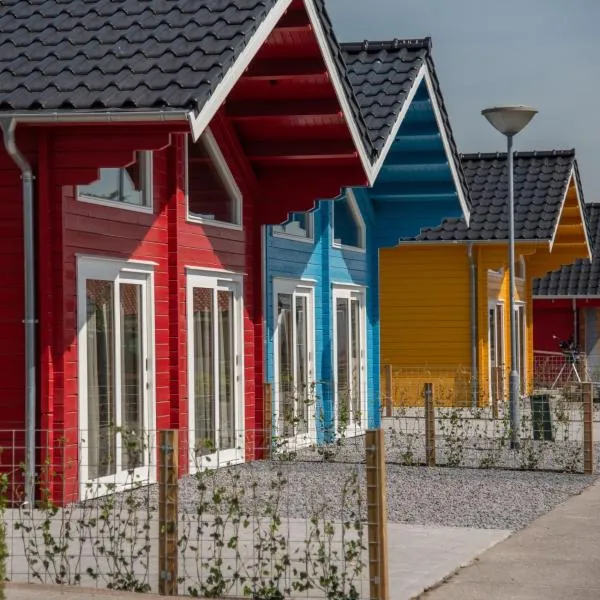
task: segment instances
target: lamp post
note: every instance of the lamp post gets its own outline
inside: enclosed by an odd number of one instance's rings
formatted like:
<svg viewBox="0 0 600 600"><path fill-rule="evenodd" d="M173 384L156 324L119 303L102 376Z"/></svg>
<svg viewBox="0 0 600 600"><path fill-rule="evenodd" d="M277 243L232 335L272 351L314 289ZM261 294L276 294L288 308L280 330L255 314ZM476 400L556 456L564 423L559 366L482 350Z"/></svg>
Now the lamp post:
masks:
<svg viewBox="0 0 600 600"><path fill-rule="evenodd" d="M517 370L517 353L518 355L516 324L515 305L515 230L514 195L513 138L528 125L537 112L535 109L520 105L494 107L483 110L482 114L492 126L507 138L508 193L509 248L508 257L509 283L510 337L511 359L509 382L509 392L511 431L511 447L516 450L519 446L519 427L520 423L519 406L519 374Z"/></svg>

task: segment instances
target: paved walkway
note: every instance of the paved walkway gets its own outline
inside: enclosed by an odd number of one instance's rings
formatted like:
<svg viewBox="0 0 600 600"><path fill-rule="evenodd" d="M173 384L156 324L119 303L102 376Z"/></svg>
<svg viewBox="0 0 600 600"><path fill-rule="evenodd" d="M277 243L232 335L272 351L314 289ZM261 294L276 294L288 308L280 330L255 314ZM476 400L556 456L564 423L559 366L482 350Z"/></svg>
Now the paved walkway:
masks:
<svg viewBox="0 0 600 600"><path fill-rule="evenodd" d="M475 563L462 570L445 584L421 596L422 600L598 600L600 596L600 481L535 521L529 526L482 555Z"/></svg>

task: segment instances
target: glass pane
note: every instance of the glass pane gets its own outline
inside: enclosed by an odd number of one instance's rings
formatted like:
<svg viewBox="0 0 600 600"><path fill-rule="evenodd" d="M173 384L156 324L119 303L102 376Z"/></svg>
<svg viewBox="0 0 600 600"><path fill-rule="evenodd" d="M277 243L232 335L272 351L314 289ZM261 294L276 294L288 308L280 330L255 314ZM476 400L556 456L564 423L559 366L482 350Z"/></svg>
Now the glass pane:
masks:
<svg viewBox="0 0 600 600"><path fill-rule="evenodd" d="M278 366L278 389L279 404L278 408L279 428L280 435L288 437L294 434L294 412L295 399L294 370L293 337L293 323L292 308L293 296L289 294L278 294L277 299Z"/></svg>
<svg viewBox="0 0 600 600"><path fill-rule="evenodd" d="M87 318L86 327L87 349L87 387L88 431L83 434L88 446L88 475L92 479L116 473L115 413L114 362L114 322L113 305L114 291L112 282L93 280L86 280L86 291Z"/></svg>
<svg viewBox="0 0 600 600"><path fill-rule="evenodd" d="M334 217L334 240L336 244L353 247L362 247L362 235L361 227L351 206L347 198L338 199L333 203Z"/></svg>
<svg viewBox="0 0 600 600"><path fill-rule="evenodd" d="M195 421L195 445L197 452L204 454L213 452L216 446L215 427L215 395L214 310L214 291L210 288L193 288L193 366Z"/></svg>
<svg viewBox="0 0 600 600"><path fill-rule="evenodd" d="M490 363L492 367L497 366L496 343L496 313L495 309L489 309L489 341Z"/></svg>
<svg viewBox="0 0 600 600"><path fill-rule="evenodd" d="M297 433L308 433L309 385L308 334L307 303L307 298L304 296L296 296L296 350L297 354L296 369L296 389L297 407L296 411L297 427Z"/></svg>
<svg viewBox="0 0 600 600"><path fill-rule="evenodd" d="M496 308L496 321L497 343L497 360L498 366L504 366L504 330L503 309L503 305L498 305Z"/></svg>
<svg viewBox="0 0 600 600"><path fill-rule="evenodd" d="M519 342L519 367L521 390L524 393L526 386L526 334L527 336L525 318L525 307L521 306L518 309L518 320Z"/></svg>
<svg viewBox="0 0 600 600"><path fill-rule="evenodd" d="M217 291L218 325L219 369L219 416L220 438L220 449L230 449L235 448L235 425L236 421L235 408L235 376L234 319L234 297L232 291Z"/></svg>
<svg viewBox="0 0 600 600"><path fill-rule="evenodd" d="M350 303L351 307L351 361L352 375L351 398L352 422L356 424L360 424L361 418L361 346L360 321L360 302L356 299L352 299Z"/></svg>
<svg viewBox="0 0 600 600"><path fill-rule="evenodd" d="M143 421L144 395L144 386L143 375L144 369L142 317L142 287L138 284L120 284L121 336L121 420L122 442L121 457L123 469L132 469L143 465L144 441L143 437L144 425Z"/></svg>
<svg viewBox="0 0 600 600"><path fill-rule="evenodd" d="M348 310L349 312L348 300L343 298L336 299L336 328L337 332L336 336L337 368L337 382L336 389L338 401L338 425L345 428L350 422L350 403L349 399L350 389L350 356L348 322L349 320Z"/></svg>
<svg viewBox="0 0 600 600"><path fill-rule="evenodd" d="M188 141L188 210L190 215L210 220L214 220L229 223L239 223L235 196L229 188L210 155L202 137L195 144L190 137Z"/></svg>
<svg viewBox="0 0 600 600"><path fill-rule="evenodd" d="M306 213L295 213L290 216L290 218L282 224L273 226L273 231L277 233L284 233L287 235L303 238L312 238L312 214Z"/></svg>
<svg viewBox="0 0 600 600"><path fill-rule="evenodd" d="M149 194L144 192L143 161L143 153L137 153L135 163L125 168L100 168L99 173L99 179L88 185L78 186L78 198L102 201L118 202L141 206L148 206Z"/></svg>

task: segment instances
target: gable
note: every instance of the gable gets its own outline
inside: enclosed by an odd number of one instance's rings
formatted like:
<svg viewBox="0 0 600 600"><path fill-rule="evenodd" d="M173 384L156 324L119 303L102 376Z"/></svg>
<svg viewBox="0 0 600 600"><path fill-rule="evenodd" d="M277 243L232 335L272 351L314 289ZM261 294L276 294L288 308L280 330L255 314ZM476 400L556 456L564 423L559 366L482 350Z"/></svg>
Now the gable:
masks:
<svg viewBox="0 0 600 600"><path fill-rule="evenodd" d="M571 252L576 256L587 256L591 258L592 251L587 228L587 220L585 217L576 178L574 172L572 172L566 192L560 210L556 227L551 241L550 248L552 252Z"/></svg>
<svg viewBox="0 0 600 600"><path fill-rule="evenodd" d="M439 106L424 73L409 106L379 173L377 181L369 192L378 216L378 233L380 246L395 246L400 238L418 234L422 227L434 226L447 217L461 218L468 211L467 192L459 174L460 164L457 159L458 155L447 141L447 134L440 116Z"/></svg>

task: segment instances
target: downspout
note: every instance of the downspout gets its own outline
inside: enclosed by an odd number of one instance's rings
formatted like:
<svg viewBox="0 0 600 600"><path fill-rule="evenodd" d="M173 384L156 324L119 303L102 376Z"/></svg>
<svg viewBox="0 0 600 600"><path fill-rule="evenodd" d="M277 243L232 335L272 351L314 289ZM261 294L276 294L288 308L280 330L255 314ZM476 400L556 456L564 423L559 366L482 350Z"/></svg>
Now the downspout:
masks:
<svg viewBox="0 0 600 600"><path fill-rule="evenodd" d="M25 467L25 489L26 501L33 505L35 500L36 438L36 374L35 341L36 332L35 279L33 185L34 177L31 167L17 147L15 139L16 119L12 118L0 117L0 126L2 130L5 149L21 171L22 187L24 251L24 293L25 299L24 314L25 348L25 388L26 410Z"/></svg>
<svg viewBox="0 0 600 600"><path fill-rule="evenodd" d="M478 314L477 305L477 267L473 251L473 243L468 243L468 252L470 272L470 326L471 348L471 404L475 409L478 405L478 345L478 335L477 318Z"/></svg>

